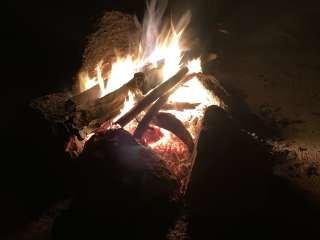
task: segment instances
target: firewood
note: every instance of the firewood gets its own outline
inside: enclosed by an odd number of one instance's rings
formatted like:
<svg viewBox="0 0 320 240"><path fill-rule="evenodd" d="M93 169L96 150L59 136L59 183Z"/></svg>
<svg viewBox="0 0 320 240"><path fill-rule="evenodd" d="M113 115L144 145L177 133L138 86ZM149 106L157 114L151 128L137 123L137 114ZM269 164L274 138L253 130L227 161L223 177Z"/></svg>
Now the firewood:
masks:
<svg viewBox="0 0 320 240"><path fill-rule="evenodd" d="M192 137L181 121L172 114L170 113L160 112L152 119L152 124L167 130L173 133L174 134L181 140L186 144L190 152L193 152L194 146L193 138Z"/></svg>
<svg viewBox="0 0 320 240"><path fill-rule="evenodd" d="M139 123L133 135L135 138L140 139L152 120L157 114L161 108L167 101L172 92L171 90L170 92L169 92L158 99L147 112L140 122Z"/></svg>
<svg viewBox="0 0 320 240"><path fill-rule="evenodd" d="M231 96L225 89L221 84L214 76L206 74L201 73L197 73L197 77L204 87L210 91L213 92L214 95L218 97L220 101L223 106L224 107L228 109L232 104L232 101Z"/></svg>
<svg viewBox="0 0 320 240"><path fill-rule="evenodd" d="M112 129L101 135L95 134L86 144L83 151L76 162L73 200L67 212L63 212L55 221L53 228L55 233L62 239L69 238L74 239L89 239L93 236L99 240L102 236L108 239L112 236L116 236L116 239L127 239L118 232L118 228L129 230L131 239L154 239L153 236L161 236L166 234L167 229L174 223L179 212L179 202L176 196L180 186L179 179L170 169L166 162L150 149L136 142L130 133L122 129Z"/></svg>
<svg viewBox="0 0 320 240"><path fill-rule="evenodd" d="M134 137L138 139L140 139L152 120L157 114L162 107L168 100L168 99L173 92L178 88L180 87L180 84L178 84L174 87L164 95L159 98L148 111L138 125L134 133ZM183 83L184 83L189 80L192 79L192 75L190 75L184 79Z"/></svg>
<svg viewBox="0 0 320 240"><path fill-rule="evenodd" d="M128 112L117 121L116 123L123 127L127 124L136 116L141 112L144 110L157 99L163 95L164 94L165 94L173 88L180 82L182 81L185 76L188 72L189 71L187 67L184 67L175 75L157 87L144 98Z"/></svg>
<svg viewBox="0 0 320 240"><path fill-rule="evenodd" d="M128 94L129 90L134 91L140 87L142 82L143 82L144 76L143 74L136 74L133 79L129 81L129 82L118 89L103 97L98 99L94 103L88 104L84 104L76 107L75 111L71 113L70 118L68 121L71 122L72 127L79 130L86 126L88 126L92 121L100 119L104 121L111 119L115 117L119 114L125 100Z"/></svg>
<svg viewBox="0 0 320 240"><path fill-rule="evenodd" d="M72 97L65 103L65 107L68 112L71 112L75 110L76 106L77 105L84 104L88 104L93 101L99 98L101 91L100 86L101 85L97 84L91 88L88 89L83 92ZM104 80L104 86L107 84L108 80Z"/></svg>
<svg viewBox="0 0 320 240"><path fill-rule="evenodd" d="M144 74L147 81L141 81L137 87L138 90L145 94L159 84L160 84L161 80L162 69L164 65L164 61L160 59L157 63L157 67L155 67L151 64L147 64L141 68L141 73L135 73L138 74ZM95 86L71 97L65 104L66 110L70 112L74 111L77 105L82 105L89 104L93 102L98 98L100 97L101 89L100 91L100 86L101 85L97 84ZM103 86L107 86L108 81L109 80L105 78Z"/></svg>

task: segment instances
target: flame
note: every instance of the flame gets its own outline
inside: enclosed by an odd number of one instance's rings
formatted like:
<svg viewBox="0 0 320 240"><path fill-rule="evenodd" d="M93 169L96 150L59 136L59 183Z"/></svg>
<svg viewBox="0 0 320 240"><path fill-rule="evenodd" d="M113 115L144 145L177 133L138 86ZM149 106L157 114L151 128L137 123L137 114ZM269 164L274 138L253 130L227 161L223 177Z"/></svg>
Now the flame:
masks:
<svg viewBox="0 0 320 240"><path fill-rule="evenodd" d="M147 3L147 8L142 27L143 32L138 53L136 56L129 54L125 57L118 57L112 65L110 72L106 76L102 76L101 69L103 64L101 61L96 68L96 76L92 78L88 78L88 74L82 73L79 77L84 84L82 90L85 90L99 84L101 91L101 97L116 90L132 79L135 73L141 71L145 65L150 64L156 67L159 61L163 61L162 74L162 81L165 81L171 77L180 70L183 65L187 66L190 73L197 73L202 72L201 62L200 58L193 59L184 64L182 62L183 54L188 48L183 39L183 35L190 21L191 17L190 12L185 13L175 25L172 20L168 25L163 25L162 20L166 7L165 1L158 1L154 0ZM206 107L213 104L217 104L215 97L208 91L204 87L198 79L194 77L178 89L170 96L169 101L174 103L179 102L197 103L199 105L194 109L182 111L169 110L167 111L173 114L183 122L193 137L197 136L196 124L191 124L197 122L203 115ZM114 119L118 119L133 107L135 103L134 93L129 92L126 100L120 114ZM160 143L153 143L152 147L169 141L171 137L169 133L164 133ZM135 126L131 124L130 129L132 130ZM107 85L103 79L108 79Z"/></svg>
<svg viewBox="0 0 320 240"><path fill-rule="evenodd" d="M88 74L88 72L80 72L78 76L79 80L80 90L80 92L82 92L86 90L91 88L97 84L96 82L96 78L94 77L95 78L90 78Z"/></svg>
<svg viewBox="0 0 320 240"><path fill-rule="evenodd" d="M128 96L125 101L124 104L123 108L122 108L120 113L117 117L117 119L118 119L124 115L126 113L135 105L134 95L130 90L128 93Z"/></svg>
<svg viewBox="0 0 320 240"><path fill-rule="evenodd" d="M199 57L198 59L194 59L188 62L187 66L189 70L189 73L198 73L202 72L201 61Z"/></svg>

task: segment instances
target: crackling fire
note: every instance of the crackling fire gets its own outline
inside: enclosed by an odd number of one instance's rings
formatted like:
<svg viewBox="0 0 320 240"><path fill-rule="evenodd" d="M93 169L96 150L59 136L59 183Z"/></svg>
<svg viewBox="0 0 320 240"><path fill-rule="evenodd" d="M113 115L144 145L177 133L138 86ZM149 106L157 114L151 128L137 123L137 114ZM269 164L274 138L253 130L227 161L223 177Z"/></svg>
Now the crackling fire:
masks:
<svg viewBox="0 0 320 240"><path fill-rule="evenodd" d="M147 9L142 26L142 35L138 53L128 55L119 57L112 64L111 69L106 75L102 75L101 70L101 66L105 63L101 62L96 66L96 72L95 76L91 77L87 74L82 73L79 77L82 92L98 84L100 88L100 98L116 90L131 80L136 72L141 72L144 67L149 65L157 68L162 61L161 76L161 82L165 82L171 77L175 75L183 66L189 68L189 74L202 72L201 62L200 58L186 60L182 61L185 53L189 48L188 44L183 38L186 29L190 21L191 17L190 12L185 13L175 25L171 20L170 24L163 24L163 19L164 7L159 7L156 1L147 2ZM191 135L195 143L198 137L202 119L206 108L210 105L219 105L215 96L205 88L195 75L193 78L182 85L169 97L168 104L191 103L196 107L189 109L162 109L159 111L170 113L180 120ZM182 177L187 174L190 166L190 159L192 154L184 143L176 136L170 132L162 128L151 125L140 140L140 142L162 156L176 175ZM114 122L130 110L137 102L137 97L130 90L126 99L120 114L111 121ZM145 110L133 120L125 126L126 131L133 133L137 126L141 118L145 115ZM115 126L112 124L107 124L108 128ZM103 79L108 79L106 85ZM92 134L85 139L88 140Z"/></svg>

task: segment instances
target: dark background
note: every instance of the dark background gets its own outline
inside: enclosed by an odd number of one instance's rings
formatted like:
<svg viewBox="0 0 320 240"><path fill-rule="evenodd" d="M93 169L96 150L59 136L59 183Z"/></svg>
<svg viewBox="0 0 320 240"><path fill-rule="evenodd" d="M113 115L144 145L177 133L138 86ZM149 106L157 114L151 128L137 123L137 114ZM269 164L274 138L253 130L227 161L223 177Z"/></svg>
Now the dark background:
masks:
<svg viewBox="0 0 320 240"><path fill-rule="evenodd" d="M120 10L135 14L141 19L145 6L144 1L110 1L106 0L100 1L21 1L13 0L5 3L5 8L2 12L4 17L2 35L3 40L1 86L1 152L1 162L0 173L1 177L0 226L1 231L8 232L39 216L45 209L56 201L65 197L68 192L68 184L72 179L72 161L64 154L62 142L50 134L50 128L40 116L32 111L28 106L29 100L50 93L70 89L75 75L81 64L81 57L86 41L86 36L93 31L95 24L105 10ZM297 48L301 51L317 51L319 47L318 5L317 1L279 0L245 1L219 0L180 1L176 0L169 3L173 14L180 12L184 9L191 9L193 14L192 27L203 43L203 47L209 51L217 52L223 56L225 38L220 36L216 30L219 24L231 28L239 37L239 41L244 41L245 36L250 36L262 28L269 27L277 27L279 21L288 15L299 20L290 25L289 30L295 33L298 39ZM305 9L311 13L304 19Z"/></svg>

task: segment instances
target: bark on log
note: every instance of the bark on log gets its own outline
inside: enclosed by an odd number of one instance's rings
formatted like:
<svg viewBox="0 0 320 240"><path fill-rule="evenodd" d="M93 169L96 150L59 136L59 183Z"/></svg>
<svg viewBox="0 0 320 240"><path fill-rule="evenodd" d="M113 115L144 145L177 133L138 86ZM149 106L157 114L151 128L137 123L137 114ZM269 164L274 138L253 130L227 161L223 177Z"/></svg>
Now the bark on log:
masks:
<svg viewBox="0 0 320 240"><path fill-rule="evenodd" d="M138 89L144 94L145 94L152 89L161 83L162 78L162 70L164 63L163 59L157 62L157 67L152 66L154 65L149 64L145 66L141 69L141 73L135 73L138 74L144 74L147 81L143 81L139 84ZM96 84L95 86L71 97L66 103L66 109L69 113L70 112L74 111L77 105L84 105L89 104L99 98L101 92L99 84ZM104 79L104 86L107 86L108 82L108 79Z"/></svg>
<svg viewBox="0 0 320 240"><path fill-rule="evenodd" d="M169 91L169 92L158 99L147 112L138 125L133 135L135 138L140 139L152 120L158 113L161 108L167 101L172 92L173 91Z"/></svg>
<svg viewBox="0 0 320 240"><path fill-rule="evenodd" d="M188 68L184 67L175 75L160 85L151 92L144 98L134 107L127 113L116 122L118 124L123 127L127 124L136 116L152 103L161 96L169 91L173 88L180 82L182 81L185 76L188 72Z"/></svg>
<svg viewBox="0 0 320 240"><path fill-rule="evenodd" d="M125 100L128 94L129 90L134 91L140 88L144 78L144 74L136 74L134 78L124 85L118 89L103 97L98 99L93 103L76 106L76 110L72 113L68 121L74 129L81 129L87 126L92 122L97 120L102 122L113 118L119 114Z"/></svg>
<svg viewBox="0 0 320 240"><path fill-rule="evenodd" d="M56 219L54 226L55 233L61 235L61 239L91 239L93 235L95 239L101 239L101 235L107 239L114 235L118 239L127 239L117 230L124 229L130 231L130 239L152 239L164 235L161 239L164 239L168 227L173 223L178 212L178 202L173 200L179 189L179 181L163 160L156 154L149 149L137 143L129 132L122 129L113 129L102 135L95 135L88 141L82 153L76 162L77 172L75 183L75 195L69 211Z"/></svg>

